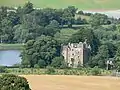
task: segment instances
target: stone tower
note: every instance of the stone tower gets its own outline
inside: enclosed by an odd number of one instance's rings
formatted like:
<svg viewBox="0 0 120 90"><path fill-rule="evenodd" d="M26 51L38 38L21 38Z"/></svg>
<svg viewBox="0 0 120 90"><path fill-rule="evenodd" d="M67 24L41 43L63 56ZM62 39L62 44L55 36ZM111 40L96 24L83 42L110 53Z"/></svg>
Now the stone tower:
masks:
<svg viewBox="0 0 120 90"><path fill-rule="evenodd" d="M86 39L84 43L81 42L77 43L70 43L67 45L62 46L62 54L66 63L68 64L68 67L78 68L76 67L80 66L85 66L83 65L87 62L85 61L88 61L90 53L90 49L91 49L90 45L87 44Z"/></svg>

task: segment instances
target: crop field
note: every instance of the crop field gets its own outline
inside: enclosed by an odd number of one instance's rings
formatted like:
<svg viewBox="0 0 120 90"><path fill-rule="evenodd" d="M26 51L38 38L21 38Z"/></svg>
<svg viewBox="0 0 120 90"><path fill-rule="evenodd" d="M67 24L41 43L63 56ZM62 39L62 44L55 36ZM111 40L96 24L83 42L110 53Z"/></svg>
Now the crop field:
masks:
<svg viewBox="0 0 120 90"><path fill-rule="evenodd" d="M56 76L42 75L38 76L40 75L27 75L29 76L25 76L23 77L27 78L28 81L32 90L120 90L120 78L114 77L106 77L100 76L102 77L98 76L99 77L95 76Z"/></svg>
<svg viewBox="0 0 120 90"><path fill-rule="evenodd" d="M88 9L86 10L93 9L113 9L111 10L116 9L120 9L120 4L119 6L120 0L0 0L0 5L15 6L23 5L25 2L30 1L34 4L35 7L39 7L43 8L44 7L59 8L64 8L70 5L73 5L80 9Z"/></svg>

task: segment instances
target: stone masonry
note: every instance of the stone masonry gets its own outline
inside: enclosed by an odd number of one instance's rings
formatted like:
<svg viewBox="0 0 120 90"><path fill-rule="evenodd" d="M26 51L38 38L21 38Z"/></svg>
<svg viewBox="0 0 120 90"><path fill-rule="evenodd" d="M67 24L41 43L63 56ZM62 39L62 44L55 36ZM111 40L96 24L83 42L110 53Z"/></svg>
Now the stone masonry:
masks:
<svg viewBox="0 0 120 90"><path fill-rule="evenodd" d="M70 43L67 45L63 45L62 48L62 54L66 63L67 63L68 67L71 67L76 68L80 66L84 66L84 64L88 61L90 53L90 49L91 49L90 45L88 45L86 41L83 43L82 42L76 43Z"/></svg>

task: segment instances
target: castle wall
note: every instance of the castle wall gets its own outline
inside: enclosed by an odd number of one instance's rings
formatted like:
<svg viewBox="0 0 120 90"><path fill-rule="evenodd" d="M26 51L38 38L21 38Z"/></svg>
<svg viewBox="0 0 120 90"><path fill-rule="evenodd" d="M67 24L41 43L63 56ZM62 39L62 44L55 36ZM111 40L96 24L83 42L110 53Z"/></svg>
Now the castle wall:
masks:
<svg viewBox="0 0 120 90"><path fill-rule="evenodd" d="M69 67L77 68L79 66L83 66L84 64L88 59L88 53L86 47L85 49L86 45L85 44L80 42L79 44L75 43L70 44L70 42L67 46L63 46L62 55L64 56L65 62L67 62Z"/></svg>

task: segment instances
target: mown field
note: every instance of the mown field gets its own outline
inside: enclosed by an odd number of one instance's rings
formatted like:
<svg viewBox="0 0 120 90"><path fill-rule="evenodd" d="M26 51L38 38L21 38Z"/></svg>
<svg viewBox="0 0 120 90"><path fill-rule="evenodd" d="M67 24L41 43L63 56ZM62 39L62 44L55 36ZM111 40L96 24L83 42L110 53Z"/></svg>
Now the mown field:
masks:
<svg viewBox="0 0 120 90"><path fill-rule="evenodd" d="M0 50L22 50L23 49L23 45L21 44L0 44Z"/></svg>
<svg viewBox="0 0 120 90"><path fill-rule="evenodd" d="M104 77L100 76L102 77L98 76L99 77L91 76L62 76L56 75L58 76L54 75L56 76L44 75L23 75L23 77L27 78L28 81L32 90L119 90L120 88L120 78L114 77Z"/></svg>
<svg viewBox="0 0 120 90"><path fill-rule="evenodd" d="M88 9L86 10L91 9L120 9L120 4L119 6L120 0L29 0L33 3L35 7L42 7L40 8L47 7L58 8L62 8L66 7L70 5L73 5L80 9ZM22 5L26 2L28 1L28 0L0 0L0 5L15 6Z"/></svg>

